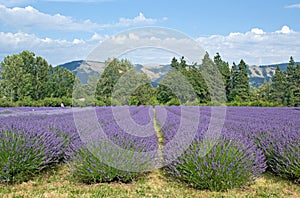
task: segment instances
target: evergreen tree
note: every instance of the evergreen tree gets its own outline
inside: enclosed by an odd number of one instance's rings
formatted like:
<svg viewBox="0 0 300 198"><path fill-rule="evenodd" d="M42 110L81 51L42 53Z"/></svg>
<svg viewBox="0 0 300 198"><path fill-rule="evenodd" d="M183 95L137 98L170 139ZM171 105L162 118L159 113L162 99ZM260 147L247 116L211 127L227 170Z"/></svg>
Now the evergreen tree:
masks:
<svg viewBox="0 0 300 198"><path fill-rule="evenodd" d="M229 95L231 86L231 75L229 66L228 62L223 61L219 53L218 52L214 58L214 62L217 67L222 75L223 81L225 87L226 93L226 97L227 101L229 99Z"/></svg>
<svg viewBox="0 0 300 198"><path fill-rule="evenodd" d="M277 103L281 104L286 105L287 101L286 100L286 94L287 84L287 79L285 73L281 71L279 67L277 66L275 73L273 77L273 81L272 85L271 96L270 100Z"/></svg>
<svg viewBox="0 0 300 198"><path fill-rule="evenodd" d="M206 84L207 84L209 97L210 97L210 101L215 104L224 103L226 102L226 92L224 84L222 75L219 70L217 66L215 64L210 58L208 53L206 52L202 61L202 63L199 67L199 70L204 79Z"/></svg>
<svg viewBox="0 0 300 198"><path fill-rule="evenodd" d="M238 100L245 101L249 100L250 93L250 89L248 73L246 64L242 58L236 69L236 65L234 64L232 68L232 78L231 82L232 82L231 90L229 99L232 100Z"/></svg>
<svg viewBox="0 0 300 198"><path fill-rule="evenodd" d="M297 65L296 69L295 67L294 78L294 88L295 86L294 90L295 106L298 106L299 108L300 104L300 65Z"/></svg>
<svg viewBox="0 0 300 198"><path fill-rule="evenodd" d="M299 66L296 67L295 64L293 57L290 57L289 64L286 71L287 81L286 93L287 103L288 106L300 106L300 75Z"/></svg>
<svg viewBox="0 0 300 198"><path fill-rule="evenodd" d="M268 102L271 101L272 84L272 81L266 82L268 81L264 80L264 83L258 87L258 88L254 90L252 94L256 96L256 101Z"/></svg>

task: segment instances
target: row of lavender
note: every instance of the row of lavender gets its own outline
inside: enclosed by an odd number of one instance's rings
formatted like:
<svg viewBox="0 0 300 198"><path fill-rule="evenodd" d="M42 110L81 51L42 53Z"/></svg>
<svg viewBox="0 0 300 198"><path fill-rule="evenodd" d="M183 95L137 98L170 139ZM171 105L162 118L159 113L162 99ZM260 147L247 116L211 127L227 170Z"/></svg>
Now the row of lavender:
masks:
<svg viewBox="0 0 300 198"><path fill-rule="evenodd" d="M52 109L51 113L33 113L29 116L24 114L0 115L0 182L11 182L28 180L37 173L60 163L67 163L74 177L86 183L118 180L127 182L137 178L140 174L161 166L172 176L200 188L215 190L223 190L244 185L254 180L262 174L266 168L276 174L299 182L300 125L299 120L300 109L294 108L205 107L156 107L154 112L152 107L148 106L130 107L129 106L117 107L76 108L71 112L65 109ZM153 123L155 116L164 136L164 144L162 148L163 160L160 159L158 140Z"/></svg>
<svg viewBox="0 0 300 198"><path fill-rule="evenodd" d="M20 114L0 115L0 182L7 182L11 183L25 181L44 170L62 163L67 163L74 177L84 182L88 182L111 181L117 179L123 181L128 181L137 177L140 172L144 172L154 167L157 160L157 153L158 143L153 126L153 111L151 107L98 107L94 109L76 109L72 112L68 112L64 109L51 109L53 113L47 114L48 108L44 110L45 113ZM87 121L92 120L93 113L96 115L96 122L100 125L97 129L88 134L78 132L78 125L79 121L74 118L79 116L87 128L92 124ZM139 127L145 133L145 137L139 137L132 133ZM22 113L22 108L17 110ZM89 136L92 141L87 141ZM107 142L111 142L108 146Z"/></svg>
<svg viewBox="0 0 300 198"><path fill-rule="evenodd" d="M202 189L223 190L244 185L252 181L263 173L266 169L277 175L287 178L299 183L300 181L300 121L299 123L300 112L300 108L269 108L235 107L162 107L157 106L156 109L158 122L161 127L161 131L165 139L164 143L164 147L168 148L169 144L174 146L174 137L181 133L185 134L180 141L190 145L179 157L172 161L168 158L178 155L177 150L172 150L164 149L164 160L171 163L166 164L165 170L174 177L180 180ZM186 127L182 127L183 125L188 126L197 126L196 132L188 134ZM214 128L215 121L222 125L218 128ZM200 119L191 119L191 117L198 118Z"/></svg>

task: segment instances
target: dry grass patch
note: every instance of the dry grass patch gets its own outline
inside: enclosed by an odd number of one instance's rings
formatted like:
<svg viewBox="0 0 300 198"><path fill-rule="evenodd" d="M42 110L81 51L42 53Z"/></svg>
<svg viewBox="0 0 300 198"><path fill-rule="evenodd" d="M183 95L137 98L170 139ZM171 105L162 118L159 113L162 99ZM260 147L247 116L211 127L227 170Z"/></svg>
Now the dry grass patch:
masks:
<svg viewBox="0 0 300 198"><path fill-rule="evenodd" d="M34 197L49 198L64 198L81 197L85 198L98 197L126 197L130 198L143 197L173 198L216 197L287 197L296 198L300 197L300 186L288 181L266 174L251 185L242 189L234 189L227 192L219 192L201 191L190 187L186 184L180 183L164 176L159 169L148 174L144 175L136 181L128 184L113 182L115 183L104 183L88 185L76 182L77 181L72 180L66 167L63 166L54 171L49 171L44 173L40 176L31 181L21 183L21 184L10 185L0 184L0 197L8 198L13 197L36 198Z"/></svg>

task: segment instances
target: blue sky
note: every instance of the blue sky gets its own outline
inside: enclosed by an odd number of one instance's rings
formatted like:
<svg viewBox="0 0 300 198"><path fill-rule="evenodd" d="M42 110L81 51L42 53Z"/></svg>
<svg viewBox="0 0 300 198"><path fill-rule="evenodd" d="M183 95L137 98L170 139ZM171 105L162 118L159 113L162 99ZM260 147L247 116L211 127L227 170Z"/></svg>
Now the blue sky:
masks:
<svg viewBox="0 0 300 198"><path fill-rule="evenodd" d="M120 32L133 28L149 26L156 26L170 28L182 32L193 39L213 56L216 52L220 52L222 58L230 63L237 62L242 58L249 64L265 64L287 62L292 55L296 60L300 61L300 0L250 0L240 1L236 0L194 1L189 0L181 1L145 0L25 0L0 0L0 61L6 56L27 49L46 58L53 65L79 59L85 59L91 51L105 40Z"/></svg>

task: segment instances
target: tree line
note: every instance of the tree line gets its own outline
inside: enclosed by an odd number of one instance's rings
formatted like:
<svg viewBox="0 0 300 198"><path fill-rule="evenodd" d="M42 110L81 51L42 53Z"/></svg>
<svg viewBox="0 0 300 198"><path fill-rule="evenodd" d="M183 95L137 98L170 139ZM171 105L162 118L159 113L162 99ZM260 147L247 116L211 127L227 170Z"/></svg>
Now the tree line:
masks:
<svg viewBox="0 0 300 198"><path fill-rule="evenodd" d="M2 68L0 72L1 77L0 84L0 93L2 105L0 106L10 106L14 105L21 106L25 105L28 106L59 106L63 98L66 103L71 103L69 98L72 98L73 86L75 79L75 75L71 72L64 68L58 67L53 67L43 58L39 56L36 57L34 52L24 51L19 54L14 54L14 55L5 57L1 64Z"/></svg>
<svg viewBox="0 0 300 198"><path fill-rule="evenodd" d="M158 104L165 105L233 105L238 106L242 105L251 106L300 106L300 65L296 65L292 57L291 57L286 71L281 71L278 66L271 81L265 81L259 88L250 87L247 65L243 59L237 64L234 63L230 66L228 62L224 61L218 52L211 60L208 53L205 54L201 64L196 64L189 65L183 56L178 61L175 57L171 61L171 69L167 74L159 83L157 87L153 87L150 79L146 74L137 72L129 61L124 59L120 60L115 58L107 60L105 69L101 76L90 76L89 80L87 84L81 84L74 74L66 69L49 65L46 60L41 57L35 57L34 53L27 51L23 51L22 53L6 57L1 64L2 67L0 85L0 94L2 102L5 101L20 105L29 103L36 106L36 101L44 101L40 104L47 106L52 106L59 105L61 100L70 105L78 106L97 105L101 106L116 105L154 105Z"/></svg>

